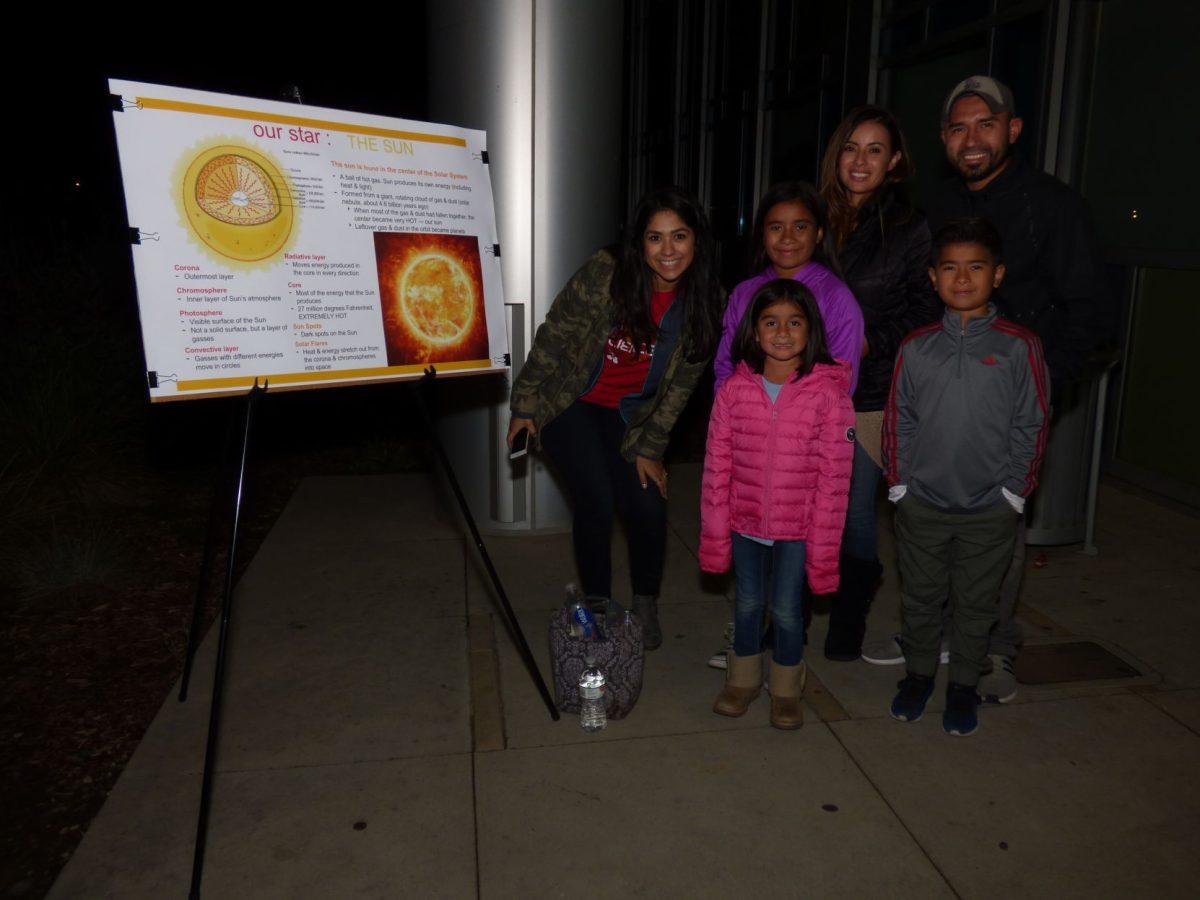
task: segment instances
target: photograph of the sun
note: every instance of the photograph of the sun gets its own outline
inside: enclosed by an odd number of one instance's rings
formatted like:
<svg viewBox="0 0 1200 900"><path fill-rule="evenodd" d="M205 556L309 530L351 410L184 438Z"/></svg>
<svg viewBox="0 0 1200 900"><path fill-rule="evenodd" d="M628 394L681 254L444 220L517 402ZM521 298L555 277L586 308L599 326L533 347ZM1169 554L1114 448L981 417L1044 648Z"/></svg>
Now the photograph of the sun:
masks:
<svg viewBox="0 0 1200 900"><path fill-rule="evenodd" d="M488 346L478 239L472 236L382 232L374 234L381 305L389 366L446 361L469 361L487 359Z"/></svg>

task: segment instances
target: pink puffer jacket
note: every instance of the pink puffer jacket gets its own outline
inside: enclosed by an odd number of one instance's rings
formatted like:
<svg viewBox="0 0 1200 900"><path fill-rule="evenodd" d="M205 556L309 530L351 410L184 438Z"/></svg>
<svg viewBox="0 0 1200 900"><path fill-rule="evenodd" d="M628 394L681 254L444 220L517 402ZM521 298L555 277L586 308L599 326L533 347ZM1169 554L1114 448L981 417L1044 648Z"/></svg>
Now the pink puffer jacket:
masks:
<svg viewBox="0 0 1200 900"><path fill-rule="evenodd" d="M819 595L837 590L839 548L845 520L854 444L854 410L847 392L851 370L845 362L817 364L808 376L785 384L773 405L758 376L743 362L722 386L715 401L708 433L701 502L700 565L707 572L725 572L731 564L732 532L779 540L806 541L806 571L811 589Z"/></svg>

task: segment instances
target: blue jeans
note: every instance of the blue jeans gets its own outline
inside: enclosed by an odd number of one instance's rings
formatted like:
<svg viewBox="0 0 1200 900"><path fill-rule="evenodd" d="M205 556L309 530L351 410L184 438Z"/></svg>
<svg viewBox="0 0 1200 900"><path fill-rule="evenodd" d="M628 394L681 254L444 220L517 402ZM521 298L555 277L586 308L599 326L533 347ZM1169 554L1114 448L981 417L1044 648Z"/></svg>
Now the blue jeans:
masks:
<svg viewBox="0 0 1200 900"><path fill-rule="evenodd" d="M804 622L802 612L805 577L806 547L804 541L776 541L773 546L766 546L735 533L731 537L736 586L734 652L741 657L762 653L764 612L769 598L774 636L773 660L780 665L796 665L802 660L804 645Z"/></svg>
<svg viewBox="0 0 1200 900"><path fill-rule="evenodd" d="M856 443L854 449L853 464L849 489L847 512L841 548L844 555L860 560L874 562L878 556L878 543L876 519L877 494L881 471L863 448Z"/></svg>

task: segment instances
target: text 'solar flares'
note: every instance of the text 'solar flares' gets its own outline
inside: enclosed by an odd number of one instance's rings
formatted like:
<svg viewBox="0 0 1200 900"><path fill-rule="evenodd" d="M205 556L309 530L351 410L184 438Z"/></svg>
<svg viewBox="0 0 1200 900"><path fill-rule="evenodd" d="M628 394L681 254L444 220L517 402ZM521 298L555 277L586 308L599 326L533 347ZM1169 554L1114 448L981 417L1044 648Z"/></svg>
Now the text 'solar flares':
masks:
<svg viewBox="0 0 1200 900"><path fill-rule="evenodd" d="M206 247L225 258L243 263L265 262L279 254L289 243L295 224L295 210L289 185L279 166L259 151L243 145L223 144L204 149L190 161L182 178L182 204L188 225Z"/></svg>

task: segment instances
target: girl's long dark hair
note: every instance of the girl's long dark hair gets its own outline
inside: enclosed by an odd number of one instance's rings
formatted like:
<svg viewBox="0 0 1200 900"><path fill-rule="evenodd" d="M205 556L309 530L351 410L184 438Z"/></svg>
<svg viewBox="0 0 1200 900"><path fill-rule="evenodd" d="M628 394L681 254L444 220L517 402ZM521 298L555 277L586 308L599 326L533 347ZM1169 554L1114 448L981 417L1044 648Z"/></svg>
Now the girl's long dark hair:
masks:
<svg viewBox="0 0 1200 900"><path fill-rule="evenodd" d="M683 319L682 334L683 348L689 360L696 361L712 355L719 337L722 294L716 271L715 243L707 217L697 201L679 188L663 188L650 191L639 203L617 252L617 265L611 282L610 293L615 312L615 325L627 333L635 347L649 346L657 337L657 328L651 317L652 273L645 261L643 240L649 223L655 214L665 211L675 212L694 234L694 253L692 263L680 278L675 303L682 304Z"/></svg>
<svg viewBox="0 0 1200 900"><path fill-rule="evenodd" d="M814 186L804 181L788 181L773 185L760 200L756 212L752 235L751 264L752 272L756 273L765 268L769 261L764 244L766 218L772 207L782 203L797 202L806 207L812 215L817 228L824 231L822 240L818 242L812 259L834 269L834 256L831 251L830 232L824 203Z"/></svg>
<svg viewBox="0 0 1200 900"><path fill-rule="evenodd" d="M762 374L765 363L765 354L759 344L756 333L757 320L765 309L777 303L788 302L800 310L808 323L808 337L794 381L808 374L817 363L833 364L834 360L829 353L824 325L816 299L808 287L793 279L783 278L770 281L755 292L739 324L732 343L731 356L734 363L744 360L755 373Z"/></svg>
<svg viewBox="0 0 1200 900"><path fill-rule="evenodd" d="M851 204L847 190L839 178L838 165L842 150L857 128L868 122L878 123L888 132L892 152L900 152L900 157L894 169L886 175L884 181L872 199L876 201L880 211L881 222L884 202L895 185L915 175L915 169L900 123L893 113L883 107L867 105L853 108L838 126L828 143L820 168L820 194L826 206L830 227L827 232L835 252L840 251L858 223L858 210Z"/></svg>

